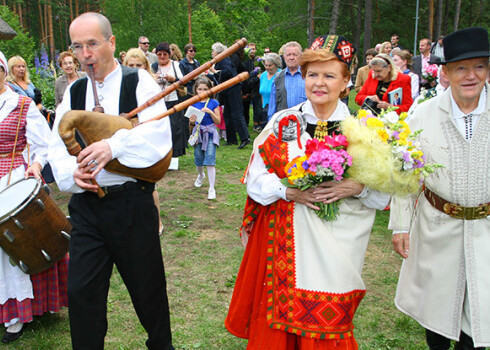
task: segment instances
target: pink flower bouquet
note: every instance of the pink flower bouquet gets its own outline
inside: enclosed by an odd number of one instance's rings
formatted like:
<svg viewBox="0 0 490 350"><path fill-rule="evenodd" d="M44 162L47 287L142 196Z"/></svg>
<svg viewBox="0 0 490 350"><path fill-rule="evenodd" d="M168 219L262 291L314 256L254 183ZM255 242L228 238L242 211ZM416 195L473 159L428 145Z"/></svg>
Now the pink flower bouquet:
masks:
<svg viewBox="0 0 490 350"><path fill-rule="evenodd" d="M303 191L327 181L340 181L343 179L345 172L352 164L352 157L347 153L346 148L348 144L346 137L343 135L338 135L334 134L333 136L326 136L325 140L313 139L307 141L306 146L305 155L297 157L288 163L285 168L287 178L282 179L283 184L289 187L294 187ZM338 202L327 204L320 202L314 204L321 208L317 212L317 216L327 221L332 221L336 219L338 215Z"/></svg>

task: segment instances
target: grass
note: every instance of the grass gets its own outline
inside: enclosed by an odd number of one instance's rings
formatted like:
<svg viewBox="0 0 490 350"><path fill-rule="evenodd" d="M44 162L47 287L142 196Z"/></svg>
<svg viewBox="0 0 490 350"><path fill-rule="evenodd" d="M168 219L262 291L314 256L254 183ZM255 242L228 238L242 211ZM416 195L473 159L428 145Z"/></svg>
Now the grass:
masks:
<svg viewBox="0 0 490 350"><path fill-rule="evenodd" d="M178 350L205 349L241 350L246 348L246 341L235 337L228 333L223 325L243 251L238 232L243 213L246 191L240 180L249 159L251 147L241 150L229 146L219 148L217 155L217 201L207 201L207 179L201 188L193 188L196 175L192 154L181 157L179 171L169 171L158 187L161 203L160 212L165 228L161 241L166 271L174 345ZM360 305L354 321L356 338L362 350L385 349L417 350L426 349L423 329L415 322L396 310L393 302L401 260L391 249L391 232L387 231L388 212L378 212L366 257L363 275L367 288L367 295ZM106 349L124 350L145 348L146 333L139 323L122 280L115 268L111 283L108 304L108 333L106 337ZM59 313L36 317L32 324L28 325L22 338L10 345L4 345L3 349L62 350L71 349L67 309ZM66 211L69 195L63 194L54 189L53 196L62 209Z"/></svg>

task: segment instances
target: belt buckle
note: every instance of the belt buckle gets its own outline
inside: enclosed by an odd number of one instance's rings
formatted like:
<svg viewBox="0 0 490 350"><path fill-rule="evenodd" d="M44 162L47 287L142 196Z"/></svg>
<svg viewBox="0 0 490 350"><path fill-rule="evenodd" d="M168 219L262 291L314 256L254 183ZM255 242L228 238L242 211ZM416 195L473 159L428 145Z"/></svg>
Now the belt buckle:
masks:
<svg viewBox="0 0 490 350"><path fill-rule="evenodd" d="M454 218L461 219L463 219L465 215L465 212L462 207L456 204L448 202L446 202L443 207L445 213L450 216Z"/></svg>
<svg viewBox="0 0 490 350"><path fill-rule="evenodd" d="M443 208L445 213L450 216L457 219L473 220L480 219L484 218L490 215L490 204L483 204L476 207L463 207L459 205L451 203L445 203Z"/></svg>

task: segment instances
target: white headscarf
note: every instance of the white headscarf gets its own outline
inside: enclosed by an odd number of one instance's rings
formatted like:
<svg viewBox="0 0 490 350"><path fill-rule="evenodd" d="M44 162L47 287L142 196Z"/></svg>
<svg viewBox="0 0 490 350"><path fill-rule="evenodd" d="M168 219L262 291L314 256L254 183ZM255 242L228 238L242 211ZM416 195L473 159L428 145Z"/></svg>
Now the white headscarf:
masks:
<svg viewBox="0 0 490 350"><path fill-rule="evenodd" d="M0 66L4 68L6 75L8 74L8 66L7 61L4 54L0 51Z"/></svg>

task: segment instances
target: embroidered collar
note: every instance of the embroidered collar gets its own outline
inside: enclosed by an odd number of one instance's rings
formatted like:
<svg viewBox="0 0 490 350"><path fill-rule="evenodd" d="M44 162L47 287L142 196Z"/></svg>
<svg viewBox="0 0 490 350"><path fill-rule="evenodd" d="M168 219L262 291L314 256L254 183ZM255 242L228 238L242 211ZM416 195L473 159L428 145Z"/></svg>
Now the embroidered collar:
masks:
<svg viewBox="0 0 490 350"><path fill-rule="evenodd" d="M348 108L341 100L338 100L336 108L328 120L329 121L339 121L343 120L350 115ZM310 101L308 100L301 105L300 104L299 110L305 114L306 121L310 124L314 124L316 125L319 120L316 116L313 108Z"/></svg>

